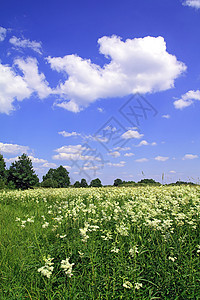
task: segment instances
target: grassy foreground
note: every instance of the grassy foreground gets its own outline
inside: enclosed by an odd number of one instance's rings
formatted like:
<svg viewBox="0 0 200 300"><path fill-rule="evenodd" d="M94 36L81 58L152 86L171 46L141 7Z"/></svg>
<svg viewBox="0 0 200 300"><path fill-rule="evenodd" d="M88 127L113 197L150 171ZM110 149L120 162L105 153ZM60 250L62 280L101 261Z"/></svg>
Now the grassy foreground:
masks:
<svg viewBox="0 0 200 300"><path fill-rule="evenodd" d="M200 299L200 269L199 265L200 251L200 187L162 187L116 188L61 189L42 189L23 191L0 192L0 299L111 299Z"/></svg>

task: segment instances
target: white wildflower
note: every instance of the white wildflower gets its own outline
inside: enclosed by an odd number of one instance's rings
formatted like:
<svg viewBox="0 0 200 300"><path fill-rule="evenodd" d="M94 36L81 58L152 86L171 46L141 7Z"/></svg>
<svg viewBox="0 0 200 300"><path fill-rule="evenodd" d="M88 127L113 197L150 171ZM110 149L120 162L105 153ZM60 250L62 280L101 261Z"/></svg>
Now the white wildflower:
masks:
<svg viewBox="0 0 200 300"><path fill-rule="evenodd" d="M173 262L178 259L176 258L178 257L172 257L170 256L167 258Z"/></svg>
<svg viewBox="0 0 200 300"><path fill-rule="evenodd" d="M134 247L130 249L129 252L131 256L135 256L134 255L139 253L137 245L136 246L132 246Z"/></svg>
<svg viewBox="0 0 200 300"><path fill-rule="evenodd" d="M31 218L27 218L27 222L32 223L34 222L33 217L34 219L33 215Z"/></svg>
<svg viewBox="0 0 200 300"><path fill-rule="evenodd" d="M49 255L48 258L44 257L45 264L46 265L38 269L38 273L39 272L43 273L41 274L47 277L47 278L51 278L50 277L52 274L54 268L53 265L54 263L52 262L53 258L49 258L51 257Z"/></svg>
<svg viewBox="0 0 200 300"><path fill-rule="evenodd" d="M135 289L137 289L137 290L141 288L142 287L142 283L135 283Z"/></svg>
<svg viewBox="0 0 200 300"><path fill-rule="evenodd" d="M50 223L46 222L42 225L42 228L45 228L49 226L49 224Z"/></svg>
<svg viewBox="0 0 200 300"><path fill-rule="evenodd" d="M121 250L115 247L110 251L112 252L117 253Z"/></svg>
<svg viewBox="0 0 200 300"><path fill-rule="evenodd" d="M71 258L66 258L66 260L62 260L61 263L61 268L63 268L66 275L68 275L70 278L73 274L72 273L72 268L74 264L75 263L70 264L69 259Z"/></svg>
<svg viewBox="0 0 200 300"><path fill-rule="evenodd" d="M123 284L123 287L129 289L133 288L133 286L131 282L127 281L126 280Z"/></svg>
<svg viewBox="0 0 200 300"><path fill-rule="evenodd" d="M64 234L66 235L60 235L61 240L62 239L66 237L68 235Z"/></svg>

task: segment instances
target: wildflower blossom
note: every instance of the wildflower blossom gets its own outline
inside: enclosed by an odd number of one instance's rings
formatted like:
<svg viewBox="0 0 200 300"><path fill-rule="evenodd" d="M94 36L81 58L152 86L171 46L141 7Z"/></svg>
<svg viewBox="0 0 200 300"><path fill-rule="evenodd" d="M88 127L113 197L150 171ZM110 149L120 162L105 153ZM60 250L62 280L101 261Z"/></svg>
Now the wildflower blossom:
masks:
<svg viewBox="0 0 200 300"><path fill-rule="evenodd" d="M178 259L176 258L178 257L172 257L170 256L167 258L173 262Z"/></svg>
<svg viewBox="0 0 200 300"><path fill-rule="evenodd" d="M127 281L126 280L123 284L123 287L129 289L133 288L133 286L131 282Z"/></svg>
<svg viewBox="0 0 200 300"><path fill-rule="evenodd" d="M137 289L137 290L141 288L142 287L142 283L135 283L135 289Z"/></svg>
<svg viewBox="0 0 200 300"><path fill-rule="evenodd" d="M42 225L42 228L45 228L49 226L49 224L50 223L46 222Z"/></svg>
<svg viewBox="0 0 200 300"><path fill-rule="evenodd" d="M47 277L47 278L51 278L50 277L52 274L54 268L53 265L54 263L52 262L53 258L52 257L51 259L49 255L48 258L44 257L45 265L42 267L38 269L38 273L39 272L43 273L41 274Z"/></svg>
<svg viewBox="0 0 200 300"><path fill-rule="evenodd" d="M62 239L66 237L68 235L64 234L66 235L60 235L61 240Z"/></svg>
<svg viewBox="0 0 200 300"><path fill-rule="evenodd" d="M129 250L130 255L133 256L138 253L139 253L137 245L135 246Z"/></svg>
<svg viewBox="0 0 200 300"><path fill-rule="evenodd" d="M75 263L70 264L69 259L71 258L66 258L66 260L62 260L61 263L61 268L63 268L66 275L68 275L68 277L71 277L73 275L72 272L72 268L74 264Z"/></svg>
<svg viewBox="0 0 200 300"><path fill-rule="evenodd" d="M115 247L110 251L112 252L117 253L121 250Z"/></svg>

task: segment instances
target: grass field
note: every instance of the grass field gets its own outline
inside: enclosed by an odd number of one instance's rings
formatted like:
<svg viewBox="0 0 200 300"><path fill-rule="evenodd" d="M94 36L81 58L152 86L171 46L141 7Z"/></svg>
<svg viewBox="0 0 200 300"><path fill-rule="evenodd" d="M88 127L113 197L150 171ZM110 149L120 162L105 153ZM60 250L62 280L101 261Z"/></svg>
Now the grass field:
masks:
<svg viewBox="0 0 200 300"><path fill-rule="evenodd" d="M199 220L200 212L200 187L162 187L117 188L55 189L40 189L24 191L8 191L0 192L0 299L109 299L200 299L200 224Z"/></svg>

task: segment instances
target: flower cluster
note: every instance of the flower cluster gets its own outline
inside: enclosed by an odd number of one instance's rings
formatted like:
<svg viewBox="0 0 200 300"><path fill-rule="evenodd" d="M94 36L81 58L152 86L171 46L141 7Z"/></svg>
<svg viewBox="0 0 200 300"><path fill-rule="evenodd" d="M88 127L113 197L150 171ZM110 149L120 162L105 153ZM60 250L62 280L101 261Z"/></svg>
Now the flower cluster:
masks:
<svg viewBox="0 0 200 300"><path fill-rule="evenodd" d="M69 276L67 277L69 277L73 276L72 272L72 268L74 264L75 263L71 263L70 265L69 259L71 258L66 258L66 259L61 261L61 268L64 269L65 274Z"/></svg>
<svg viewBox="0 0 200 300"><path fill-rule="evenodd" d="M37 272L41 272L42 274L48 278L50 278L50 277L52 274L54 268L53 265L54 263L51 261L54 259L49 257L51 256L46 257L48 258L44 257L45 265L37 270L39 271Z"/></svg>

